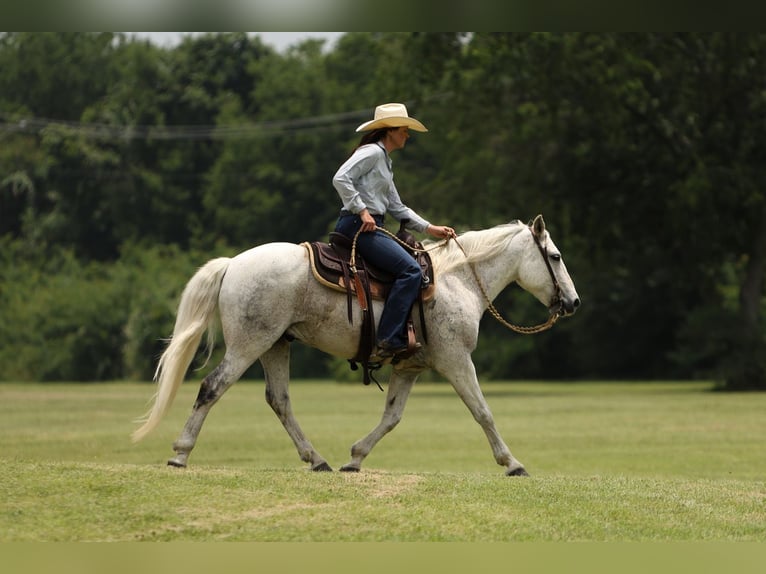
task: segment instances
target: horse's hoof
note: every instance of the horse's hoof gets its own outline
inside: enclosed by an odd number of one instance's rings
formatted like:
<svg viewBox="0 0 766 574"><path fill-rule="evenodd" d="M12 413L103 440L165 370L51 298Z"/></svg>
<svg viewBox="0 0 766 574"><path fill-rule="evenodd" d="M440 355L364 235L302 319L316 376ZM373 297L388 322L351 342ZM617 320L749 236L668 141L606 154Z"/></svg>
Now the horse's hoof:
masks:
<svg viewBox="0 0 766 574"><path fill-rule="evenodd" d="M327 471L332 472L332 469L327 462L323 462L311 468L311 470L315 472Z"/></svg>
<svg viewBox="0 0 766 574"><path fill-rule="evenodd" d="M526 470L522 467L518 467L520 468L513 469L506 472L506 476L530 476Z"/></svg>
<svg viewBox="0 0 766 574"><path fill-rule="evenodd" d="M345 472L353 472L357 473L360 472L360 468L355 466L347 465L346 465L342 467L341 466L340 471Z"/></svg>
<svg viewBox="0 0 766 574"><path fill-rule="evenodd" d="M170 466L177 468L186 468L186 463L181 461L177 459L170 459L167 461L167 465Z"/></svg>

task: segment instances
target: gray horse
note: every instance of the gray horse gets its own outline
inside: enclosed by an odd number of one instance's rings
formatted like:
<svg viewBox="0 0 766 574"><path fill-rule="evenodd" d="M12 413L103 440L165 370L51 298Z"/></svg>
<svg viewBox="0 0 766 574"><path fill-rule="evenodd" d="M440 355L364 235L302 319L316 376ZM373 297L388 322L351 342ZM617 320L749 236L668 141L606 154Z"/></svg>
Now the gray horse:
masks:
<svg viewBox="0 0 766 574"><path fill-rule="evenodd" d="M210 259L187 283L180 302L173 335L159 362L156 377L158 387L152 408L132 437L137 442L156 427L170 407L206 330L212 350L212 321L218 311L227 351L221 362L203 381L191 414L173 448L177 454L167 464L184 468L208 413L221 396L258 359L262 364L266 381L266 398L294 443L302 460L310 464L312 470L332 470L325 459L314 448L293 416L288 389L290 338L342 358L354 357L359 344L361 312L356 308L352 326L347 320L346 296L319 284L310 271L307 251L302 245L269 242L246 251L233 258ZM468 232L432 251L436 288L433 298L423 306L429 341L416 354L393 365L381 422L368 434L351 447L351 460L340 470L359 471L363 461L380 439L398 424L413 385L421 371L432 368L447 378L486 434L496 461L511 475L527 475L523 465L512 454L495 427L493 417L480 388L471 355L477 343L480 319L495 297L513 281L536 297L557 317L574 313L581 302L560 254L548 233L541 215L529 225L516 221L485 230ZM380 316L382 302L374 301L374 316Z"/></svg>

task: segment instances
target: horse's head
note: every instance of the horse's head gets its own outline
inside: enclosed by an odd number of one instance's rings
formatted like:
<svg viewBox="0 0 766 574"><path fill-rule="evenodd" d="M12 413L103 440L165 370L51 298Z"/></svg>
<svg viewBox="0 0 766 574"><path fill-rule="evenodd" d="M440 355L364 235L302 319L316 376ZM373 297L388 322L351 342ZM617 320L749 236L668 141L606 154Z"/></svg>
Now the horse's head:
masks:
<svg viewBox="0 0 766 574"><path fill-rule="evenodd" d="M565 265L560 252L552 240L546 228L542 215L538 215L529 226L530 234L524 233L521 240L526 242L524 255L520 264L517 283L548 307L551 313L563 316L574 313L581 303L572 280Z"/></svg>

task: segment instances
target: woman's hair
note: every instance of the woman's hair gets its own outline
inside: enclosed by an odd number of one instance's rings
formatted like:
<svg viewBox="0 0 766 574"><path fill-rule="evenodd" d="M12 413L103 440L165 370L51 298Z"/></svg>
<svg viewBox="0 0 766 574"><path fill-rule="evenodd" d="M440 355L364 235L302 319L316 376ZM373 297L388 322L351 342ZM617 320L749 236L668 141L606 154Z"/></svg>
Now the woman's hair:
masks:
<svg viewBox="0 0 766 574"><path fill-rule="evenodd" d="M386 127L382 127L364 134L361 138L359 143L356 149L364 145L377 142L383 138L387 132L398 128Z"/></svg>

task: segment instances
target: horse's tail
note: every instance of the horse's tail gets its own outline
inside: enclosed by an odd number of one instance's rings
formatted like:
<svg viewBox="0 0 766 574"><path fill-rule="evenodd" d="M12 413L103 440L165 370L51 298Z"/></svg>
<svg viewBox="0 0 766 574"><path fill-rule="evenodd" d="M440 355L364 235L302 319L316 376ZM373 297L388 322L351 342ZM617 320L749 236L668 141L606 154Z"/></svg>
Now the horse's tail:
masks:
<svg viewBox="0 0 766 574"><path fill-rule="evenodd" d="M157 389L152 407L139 422L144 423L131 434L134 442L140 441L157 426L170 407L200 344L203 333L208 330L208 360L213 349L215 332L213 328L212 321L217 311L218 297L222 281L230 262L230 258L218 258L209 261L190 279L184 290L179 305L173 335L159 361L154 378L157 383Z"/></svg>

